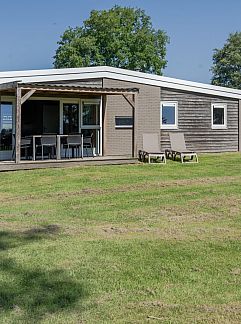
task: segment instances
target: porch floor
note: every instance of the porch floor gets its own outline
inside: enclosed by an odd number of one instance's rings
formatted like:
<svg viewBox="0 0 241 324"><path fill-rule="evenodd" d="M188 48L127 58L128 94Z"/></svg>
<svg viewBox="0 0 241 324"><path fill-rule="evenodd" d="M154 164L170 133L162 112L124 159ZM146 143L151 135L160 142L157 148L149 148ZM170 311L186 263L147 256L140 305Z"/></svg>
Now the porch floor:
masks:
<svg viewBox="0 0 241 324"><path fill-rule="evenodd" d="M74 167L77 166L100 165L129 164L138 163L138 159L136 158L125 156L102 156L100 157L84 157L83 159L79 158L70 159L54 160L38 160L34 161L30 160L24 160L17 164L12 161L0 161L0 172L5 171L29 170L33 169L52 168Z"/></svg>

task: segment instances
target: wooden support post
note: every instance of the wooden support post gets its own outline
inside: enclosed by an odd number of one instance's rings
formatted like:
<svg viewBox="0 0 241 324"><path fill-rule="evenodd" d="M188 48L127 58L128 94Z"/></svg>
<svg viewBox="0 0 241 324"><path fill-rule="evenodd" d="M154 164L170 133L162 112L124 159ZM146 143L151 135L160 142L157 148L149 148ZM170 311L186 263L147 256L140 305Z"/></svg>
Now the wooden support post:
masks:
<svg viewBox="0 0 241 324"><path fill-rule="evenodd" d="M15 161L16 163L20 163L21 157L21 88L16 87L16 108L15 127Z"/></svg>
<svg viewBox="0 0 241 324"><path fill-rule="evenodd" d="M129 103L132 108L132 116L133 120L132 133L132 157L136 157L137 155L137 141L136 143L137 136L136 132L137 128L135 127L136 121L136 114L137 100L137 95L135 94L129 94L127 95L123 94L123 96L128 103Z"/></svg>
<svg viewBox="0 0 241 324"><path fill-rule="evenodd" d="M241 100L239 100L238 115L238 151L241 152Z"/></svg>

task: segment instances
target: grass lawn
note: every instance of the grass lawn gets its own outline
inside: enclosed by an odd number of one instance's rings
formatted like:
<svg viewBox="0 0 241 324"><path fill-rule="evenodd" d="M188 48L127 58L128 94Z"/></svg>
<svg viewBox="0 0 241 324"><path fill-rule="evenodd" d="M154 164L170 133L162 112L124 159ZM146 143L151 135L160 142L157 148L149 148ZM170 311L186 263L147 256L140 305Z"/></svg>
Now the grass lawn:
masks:
<svg viewBox="0 0 241 324"><path fill-rule="evenodd" d="M87 167L10 172L0 174L0 323L180 323L241 323L241 154L235 154L200 155L200 164L186 165L169 161L167 165L142 165Z"/></svg>

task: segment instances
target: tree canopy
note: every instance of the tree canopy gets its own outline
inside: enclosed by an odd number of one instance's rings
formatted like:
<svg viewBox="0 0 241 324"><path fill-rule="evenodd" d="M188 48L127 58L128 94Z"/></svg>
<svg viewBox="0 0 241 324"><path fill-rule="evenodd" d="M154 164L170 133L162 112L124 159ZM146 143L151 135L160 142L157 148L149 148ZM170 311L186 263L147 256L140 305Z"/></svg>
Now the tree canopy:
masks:
<svg viewBox="0 0 241 324"><path fill-rule="evenodd" d="M66 30L60 38L54 59L54 64L55 68L63 68L104 65L134 70L149 73L162 74L162 69L167 65L166 56L166 46L169 40L168 36L164 31L154 29L150 18L143 10L124 7L116 6L111 9L99 11L95 10L91 11L89 18L83 22L83 26L74 28L70 27Z"/></svg>
<svg viewBox="0 0 241 324"><path fill-rule="evenodd" d="M223 47L223 48L214 50L213 61L213 65L212 69L213 75L212 80L212 84L216 85L236 88L241 90L241 32L235 32L237 33L230 34L229 37Z"/></svg>

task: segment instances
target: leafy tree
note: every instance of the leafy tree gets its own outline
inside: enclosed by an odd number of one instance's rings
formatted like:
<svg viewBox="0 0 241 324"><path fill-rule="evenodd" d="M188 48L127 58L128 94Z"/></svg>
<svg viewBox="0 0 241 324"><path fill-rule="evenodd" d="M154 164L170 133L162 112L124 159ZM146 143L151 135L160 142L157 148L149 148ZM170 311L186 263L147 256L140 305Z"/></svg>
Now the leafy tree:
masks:
<svg viewBox="0 0 241 324"><path fill-rule="evenodd" d="M237 32L233 34L230 34L227 40L222 49L214 49L212 73L213 72L212 84L217 85L236 88L241 89L241 32Z"/></svg>
<svg viewBox="0 0 241 324"><path fill-rule="evenodd" d="M82 27L68 28L63 34L58 44L59 46L56 52L54 64L55 68L74 67L105 65L116 67L157 74L161 75L167 63L165 58L166 54L166 45L169 40L165 32L161 30L155 30L152 25L151 18L145 14L144 10L124 7L116 6L111 9L100 11L95 10L91 11L89 19L85 20Z"/></svg>

